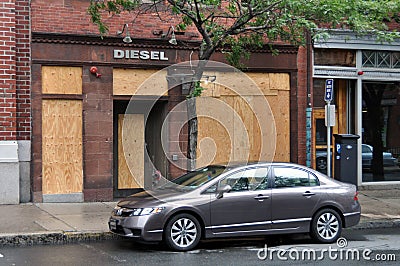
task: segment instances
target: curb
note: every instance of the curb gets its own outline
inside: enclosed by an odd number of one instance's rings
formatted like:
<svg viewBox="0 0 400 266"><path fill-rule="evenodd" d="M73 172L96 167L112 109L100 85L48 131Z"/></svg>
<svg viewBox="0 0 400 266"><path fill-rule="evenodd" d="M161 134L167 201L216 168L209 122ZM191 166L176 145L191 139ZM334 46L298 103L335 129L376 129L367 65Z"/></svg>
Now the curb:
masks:
<svg viewBox="0 0 400 266"><path fill-rule="evenodd" d="M42 232L34 233L12 234L0 234L0 246L10 246L14 247L19 246L48 245L58 245L90 241L108 240L121 238L121 237L110 232L65 232L59 231L57 232Z"/></svg>
<svg viewBox="0 0 400 266"><path fill-rule="evenodd" d="M0 247L8 246L11 247L18 247L38 245L60 245L74 243L105 240L120 239L124 238L110 232L70 232L56 231L54 232L41 232L33 233L11 234L0 234ZM377 220L361 222L357 225L348 229L352 230L374 229L393 228L400 228L400 219L396 220L386 219L388 220Z"/></svg>
<svg viewBox="0 0 400 266"><path fill-rule="evenodd" d="M357 225L349 228L350 229L360 229L358 230L367 229L374 229L393 228L400 228L400 219L381 219L383 220L379 220L365 221L361 222Z"/></svg>

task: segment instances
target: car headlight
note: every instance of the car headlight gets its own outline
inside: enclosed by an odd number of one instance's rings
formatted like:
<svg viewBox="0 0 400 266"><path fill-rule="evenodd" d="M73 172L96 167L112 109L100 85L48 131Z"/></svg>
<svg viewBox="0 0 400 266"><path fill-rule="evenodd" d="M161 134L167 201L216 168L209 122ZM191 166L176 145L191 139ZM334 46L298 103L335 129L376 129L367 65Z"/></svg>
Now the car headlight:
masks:
<svg viewBox="0 0 400 266"><path fill-rule="evenodd" d="M157 214L162 212L165 208L165 207L144 208L126 208L117 206L117 207L114 208L113 213L114 215L119 216L127 217L132 216L141 216L153 214Z"/></svg>

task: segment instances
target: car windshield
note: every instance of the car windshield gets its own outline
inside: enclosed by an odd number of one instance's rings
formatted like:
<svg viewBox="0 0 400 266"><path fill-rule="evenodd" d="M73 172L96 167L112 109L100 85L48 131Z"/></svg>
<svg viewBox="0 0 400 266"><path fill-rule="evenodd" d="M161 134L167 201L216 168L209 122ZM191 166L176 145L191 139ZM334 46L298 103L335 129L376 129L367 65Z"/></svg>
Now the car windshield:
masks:
<svg viewBox="0 0 400 266"><path fill-rule="evenodd" d="M160 187L159 189L170 188L176 188L184 190L191 190L195 189L204 184L212 180L222 174L226 168L225 166L206 166L208 167L201 168L187 173L175 179Z"/></svg>

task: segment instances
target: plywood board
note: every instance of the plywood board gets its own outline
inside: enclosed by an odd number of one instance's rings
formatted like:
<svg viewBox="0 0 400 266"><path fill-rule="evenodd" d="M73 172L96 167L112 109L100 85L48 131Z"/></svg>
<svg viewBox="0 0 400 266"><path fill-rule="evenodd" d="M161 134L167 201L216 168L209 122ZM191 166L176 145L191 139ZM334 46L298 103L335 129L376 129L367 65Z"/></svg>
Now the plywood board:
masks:
<svg viewBox="0 0 400 266"><path fill-rule="evenodd" d="M289 91L280 90L277 96L267 96L267 99L271 108L273 114L273 118L275 122L276 130L276 148L274 157L274 161L289 162L290 160L290 95Z"/></svg>
<svg viewBox="0 0 400 266"><path fill-rule="evenodd" d="M223 101L209 97L199 97L196 101L196 106L198 118L198 135L197 158L197 167L205 166L209 164L214 164L228 162L233 159L233 148L234 136L232 133L234 130L234 124L233 120L234 118L232 110L233 102L233 96Z"/></svg>
<svg viewBox="0 0 400 266"><path fill-rule="evenodd" d="M42 105L42 172L43 176L42 187L43 194L64 194L82 192L83 182L82 137L82 101L76 100L43 100Z"/></svg>
<svg viewBox="0 0 400 266"><path fill-rule="evenodd" d="M290 103L289 78L287 74L281 75L277 74L274 79L277 84L279 79L284 84L276 85L278 86L274 93L270 93L268 86L264 84L263 94L247 95L237 95L232 89L220 86L220 94L216 97L230 107L230 110L224 110L215 106L212 94L207 94L203 95L197 99L197 107L199 123L198 141L208 138L213 140L214 146L210 145L205 150L208 155L200 154L210 161L209 157L213 157L212 163L220 162L250 160L259 161L290 161ZM200 116L208 111L211 111L211 116L215 119L205 118ZM201 166L205 165L206 160L199 158L197 166ZM233 124L232 129L228 126L224 128L225 132L221 129L221 124ZM263 75L259 75L260 81Z"/></svg>
<svg viewBox="0 0 400 266"><path fill-rule="evenodd" d="M144 150L145 146L144 139L144 114L120 114L118 117L118 189L144 188Z"/></svg>
<svg viewBox="0 0 400 266"><path fill-rule="evenodd" d="M82 67L75 67L53 66L42 66L42 93L47 94L82 94Z"/></svg>
<svg viewBox="0 0 400 266"><path fill-rule="evenodd" d="M163 71L143 69L113 69L113 95L144 95L159 96L168 95L167 71Z"/></svg>

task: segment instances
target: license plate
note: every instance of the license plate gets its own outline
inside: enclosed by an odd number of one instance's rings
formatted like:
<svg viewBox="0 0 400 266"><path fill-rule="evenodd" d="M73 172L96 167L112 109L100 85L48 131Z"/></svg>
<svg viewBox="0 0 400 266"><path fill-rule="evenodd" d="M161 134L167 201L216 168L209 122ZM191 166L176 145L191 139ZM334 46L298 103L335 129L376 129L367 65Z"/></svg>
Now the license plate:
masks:
<svg viewBox="0 0 400 266"><path fill-rule="evenodd" d="M110 231L111 230L116 230L117 228L117 221L113 219L110 219L109 224Z"/></svg>

